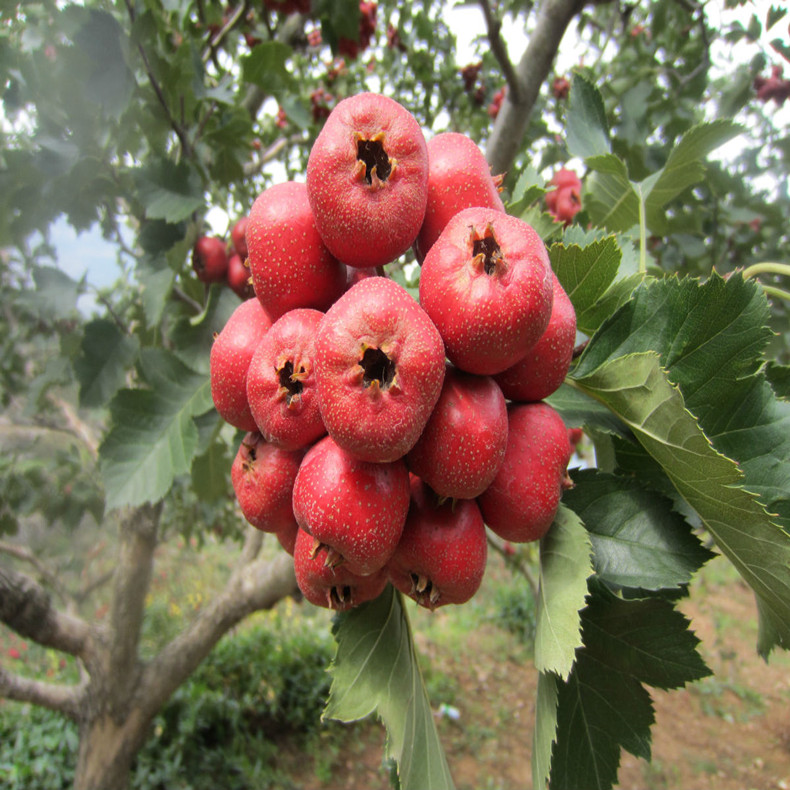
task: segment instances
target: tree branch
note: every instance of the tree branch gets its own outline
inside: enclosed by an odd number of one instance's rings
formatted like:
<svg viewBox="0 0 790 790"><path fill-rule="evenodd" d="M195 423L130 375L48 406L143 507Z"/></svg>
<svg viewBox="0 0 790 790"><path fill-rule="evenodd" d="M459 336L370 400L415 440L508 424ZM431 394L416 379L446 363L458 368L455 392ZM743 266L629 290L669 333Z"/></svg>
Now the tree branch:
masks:
<svg viewBox="0 0 790 790"><path fill-rule="evenodd" d="M501 68L511 95L517 101L521 91L521 85L512 62L509 56L505 42L501 35L502 21L493 12L489 0L479 0L479 4L482 10L485 19L490 48Z"/></svg>
<svg viewBox="0 0 790 790"><path fill-rule="evenodd" d="M0 620L21 636L32 640L43 646L53 648L83 658L91 649L92 632L89 625L80 618L61 612L52 606L50 595L45 589L29 576L0 565Z"/></svg>
<svg viewBox="0 0 790 790"><path fill-rule="evenodd" d="M140 683L138 698L147 715L154 715L172 694L192 673L227 632L252 612L271 608L279 601L297 590L291 556L281 552L271 561L258 560L240 567L231 577L224 591L207 606L184 631L173 639L146 668Z"/></svg>
<svg viewBox="0 0 790 790"><path fill-rule="evenodd" d="M80 686L70 685L50 684L13 674L0 667L0 698L29 703L60 713L75 721L78 717L83 688Z"/></svg>
<svg viewBox="0 0 790 790"><path fill-rule="evenodd" d="M162 503L155 505L147 504L124 513L119 528L120 543L109 616L109 659L108 676L115 681L114 693L121 699L130 694L137 681L138 647L144 613L145 600L149 587Z"/></svg>
<svg viewBox="0 0 790 790"><path fill-rule="evenodd" d="M63 602L69 606L73 604L72 598L60 581L57 575L52 571L42 562L28 549L24 547L0 541L0 551L21 561L30 564L35 569L42 580L53 589Z"/></svg>
<svg viewBox="0 0 790 790"><path fill-rule="evenodd" d="M517 90L508 90L495 122L487 146L486 155L493 172L504 173L510 168L522 145L522 141L538 94L550 71L562 38L571 21L584 5L584 0L544 0L539 9L535 28L530 37L529 43L516 69Z"/></svg>

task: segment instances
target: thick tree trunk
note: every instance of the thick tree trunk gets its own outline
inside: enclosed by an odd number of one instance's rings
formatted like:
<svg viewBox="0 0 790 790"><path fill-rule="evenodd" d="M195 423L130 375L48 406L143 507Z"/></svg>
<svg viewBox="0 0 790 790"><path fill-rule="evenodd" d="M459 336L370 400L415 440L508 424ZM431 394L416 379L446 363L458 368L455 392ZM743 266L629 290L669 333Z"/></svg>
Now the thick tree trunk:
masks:
<svg viewBox="0 0 790 790"><path fill-rule="evenodd" d="M116 717L105 712L81 726L78 757L74 786L75 790L128 790L132 765L137 754L146 739L150 722L144 719L139 710L132 710L123 721L118 721Z"/></svg>

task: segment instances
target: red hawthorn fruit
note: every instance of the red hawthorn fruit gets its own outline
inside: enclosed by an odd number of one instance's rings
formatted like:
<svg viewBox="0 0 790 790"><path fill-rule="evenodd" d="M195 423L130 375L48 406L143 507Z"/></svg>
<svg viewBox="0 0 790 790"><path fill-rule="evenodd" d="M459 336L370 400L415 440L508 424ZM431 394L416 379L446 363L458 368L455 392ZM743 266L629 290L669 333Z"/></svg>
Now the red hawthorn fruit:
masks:
<svg viewBox="0 0 790 790"><path fill-rule="evenodd" d="M277 115L275 121L275 125L279 128L283 129L287 127L289 120L286 112L283 107L278 107ZM260 147L258 145L258 150Z"/></svg>
<svg viewBox="0 0 790 790"><path fill-rule="evenodd" d="M344 566L334 567L325 565L322 553L317 553L314 538L299 528L294 541L294 568L297 584L305 598L312 604L337 611L346 611L379 596L388 584L388 578L384 569L372 575L362 576L356 575Z"/></svg>
<svg viewBox="0 0 790 790"><path fill-rule="evenodd" d="M359 4L360 17L358 38L355 40L344 37L339 37L337 48L339 53L346 56L351 60L356 59L360 52L364 51L369 47L376 30L377 3L373 2L363 2Z"/></svg>
<svg viewBox="0 0 790 790"><path fill-rule="evenodd" d="M777 105L783 104L790 96L790 80L785 80L781 79L783 71L781 65L773 65L770 77L766 78L759 76L755 78L753 85L758 99L765 103L773 99Z"/></svg>
<svg viewBox="0 0 790 790"><path fill-rule="evenodd" d="M322 88L318 88L310 93L311 112L314 123L327 119L331 111L329 105L333 100L333 96L327 92Z"/></svg>
<svg viewBox="0 0 790 790"><path fill-rule="evenodd" d="M265 440L284 449L292 450L308 446L327 433L319 409L314 364L316 331L325 314L311 308L298 308L288 312L275 321L259 343L251 360L247 377L247 396L253 418Z"/></svg>
<svg viewBox="0 0 790 790"><path fill-rule="evenodd" d="M345 289L346 269L329 251L319 235L308 198L306 184L298 182L284 182L268 187L257 197L249 213L246 234L249 265L257 298L274 320L294 308L327 309Z"/></svg>
<svg viewBox="0 0 790 790"><path fill-rule="evenodd" d="M552 95L558 100L564 100L568 97L570 89L570 83L568 79L564 77L556 77L552 84Z"/></svg>
<svg viewBox="0 0 790 790"><path fill-rule="evenodd" d="M570 485L567 475L567 466L573 452L566 427L560 415L549 404L541 403L511 404L509 408L508 442L504 460L492 484L477 498L484 520L488 527L503 539L516 543L525 543L540 539L549 529L559 506L563 489Z"/></svg>
<svg viewBox="0 0 790 790"><path fill-rule="evenodd" d="M469 374L448 365L440 397L420 438L406 457L407 466L439 495L445 498L473 499L483 492L493 480L504 458L507 441L508 419L506 402L501 390L491 377Z"/></svg>
<svg viewBox="0 0 790 790"><path fill-rule="evenodd" d="M482 60L475 63L470 63L463 67L459 70L464 84L464 88L465 92L470 93L474 91L480 71L482 67Z"/></svg>
<svg viewBox="0 0 790 790"><path fill-rule="evenodd" d="M367 268L347 267L347 284L346 291L362 280L370 277L385 276L383 268L379 267Z"/></svg>
<svg viewBox="0 0 790 790"><path fill-rule="evenodd" d="M290 556L294 557L296 536L299 530L297 522L294 519L293 523L278 530L275 534L281 546Z"/></svg>
<svg viewBox="0 0 790 790"><path fill-rule="evenodd" d="M505 97L506 91L506 86L502 86L494 95L488 109L488 113L491 118L495 120L498 115Z"/></svg>
<svg viewBox="0 0 790 790"><path fill-rule="evenodd" d="M264 0L264 6L268 9L286 15L297 13L309 14L311 9L311 0Z"/></svg>
<svg viewBox="0 0 790 790"><path fill-rule="evenodd" d="M235 251L244 262L248 256L248 249L246 239L246 228L249 217L245 216L238 219L231 229L231 239L233 247Z"/></svg>
<svg viewBox="0 0 790 790"><path fill-rule="evenodd" d="M557 278L553 274L553 300L550 320L547 328L539 340L527 353L525 357L511 367L494 377L506 398L512 401L523 402L536 402L544 399L556 391L563 382L570 368L576 337L576 315L572 303Z"/></svg>
<svg viewBox="0 0 790 790"><path fill-rule="evenodd" d="M203 236L198 239L193 248L192 255L192 267L198 279L205 283L215 283L222 282L225 278L228 265L228 258L226 244L222 239L212 236Z"/></svg>
<svg viewBox="0 0 790 790"><path fill-rule="evenodd" d="M293 513L292 498L294 484L304 452L300 451L286 451L269 443L257 432L248 432L243 439L231 466L231 480L237 500L244 516L251 525L264 532L276 533L296 527L296 520Z"/></svg>
<svg viewBox="0 0 790 790"><path fill-rule="evenodd" d="M545 197L547 209L557 222L562 222L566 225L570 224L574 217L581 209L581 182L573 170L561 168L548 183L555 188L547 193Z"/></svg>
<svg viewBox="0 0 790 790"><path fill-rule="evenodd" d="M484 575L487 557L487 535L478 504L472 499L455 502L442 501L426 484L416 477L412 477L410 505L402 536L387 568L390 580L396 588L422 606L432 610L444 605L465 603L478 591Z"/></svg>
<svg viewBox="0 0 790 790"><path fill-rule="evenodd" d="M423 263L419 288L420 303L436 325L445 343L447 356L454 365L471 373L491 375L501 372L523 358L544 332L550 319L552 299L552 273L546 248L539 234L521 219L493 209L476 207L462 210L449 222L429 251Z"/></svg>
<svg viewBox="0 0 790 790"><path fill-rule="evenodd" d="M319 47L323 44L322 34L320 28L313 28L307 32L307 36L308 44L312 47Z"/></svg>
<svg viewBox="0 0 790 790"><path fill-rule="evenodd" d="M344 99L335 106L312 147L308 160L306 175L307 189L318 232L333 255L348 265L366 268L388 264L409 249L418 233L424 217L427 197L428 159L426 142L421 128L412 114L393 99L374 93L362 93Z"/></svg>
<svg viewBox="0 0 790 790"><path fill-rule="evenodd" d="M409 505L409 474L403 460L386 463L372 463L356 459L336 444L330 435L320 440L307 451L297 474L293 492L293 510L300 528L311 534L316 542L316 553L322 553L325 564L332 567L341 565L357 575L368 575L382 569L394 552L402 533Z"/></svg>
<svg viewBox="0 0 790 790"><path fill-rule="evenodd" d="M245 264L244 260L238 254L234 253L228 260L228 268L226 277L228 286L242 299L246 300L255 296L251 278L250 270Z"/></svg>
<svg viewBox="0 0 790 790"><path fill-rule="evenodd" d="M582 428L578 427L572 427L568 429L568 437L571 444L574 449L581 441L583 437L584 433Z"/></svg>
<svg viewBox="0 0 790 790"><path fill-rule="evenodd" d="M210 379L213 402L219 414L226 422L243 431L258 431L257 426L252 416L247 398L246 387L247 372L256 347L272 324L271 318L257 300L250 299L241 303L233 312L220 333L215 337L210 354Z"/></svg>
<svg viewBox="0 0 790 790"><path fill-rule="evenodd" d="M342 448L362 460L381 462L393 461L405 455L417 441L439 397L445 372L445 352L440 334L425 312L403 287L385 277L368 277L355 284L329 309L319 327L317 340L316 371L320 409L328 432Z"/></svg>
<svg viewBox="0 0 790 790"><path fill-rule="evenodd" d="M486 207L504 212L504 206L499 193L501 179L493 176L483 153L474 141L464 133L446 132L435 135L427 142L428 160L428 193L425 216L414 246L417 261L422 261L429 250L449 221L461 210L472 207Z"/></svg>

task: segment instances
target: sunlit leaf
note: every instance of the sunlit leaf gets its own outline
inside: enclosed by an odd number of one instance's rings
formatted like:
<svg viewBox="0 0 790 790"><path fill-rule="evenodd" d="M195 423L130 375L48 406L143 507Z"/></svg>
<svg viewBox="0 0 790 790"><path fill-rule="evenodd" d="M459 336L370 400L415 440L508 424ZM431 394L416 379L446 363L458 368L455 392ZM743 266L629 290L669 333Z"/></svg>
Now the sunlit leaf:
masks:
<svg viewBox="0 0 790 790"><path fill-rule="evenodd" d="M435 790L454 787L447 762L435 726L434 719L419 666L410 624L400 595L389 585L379 598L340 616L334 630L337 647L336 656L330 669L333 679L324 717L347 722L359 720L375 712L380 716L388 732L387 752L397 763L401 790Z"/></svg>
<svg viewBox="0 0 790 790"><path fill-rule="evenodd" d="M579 73L575 73L572 78L567 123L567 145L571 155L585 159L592 156L609 154L611 150L608 127L603 100L597 88L588 80Z"/></svg>
<svg viewBox="0 0 790 790"><path fill-rule="evenodd" d="M550 671L566 679L573 665L576 650L581 644L579 611L584 607L587 590L587 579L592 574L591 549L589 536L578 516L564 507L560 507L552 527L541 542L540 557L540 578L535 645L535 666L541 672Z"/></svg>

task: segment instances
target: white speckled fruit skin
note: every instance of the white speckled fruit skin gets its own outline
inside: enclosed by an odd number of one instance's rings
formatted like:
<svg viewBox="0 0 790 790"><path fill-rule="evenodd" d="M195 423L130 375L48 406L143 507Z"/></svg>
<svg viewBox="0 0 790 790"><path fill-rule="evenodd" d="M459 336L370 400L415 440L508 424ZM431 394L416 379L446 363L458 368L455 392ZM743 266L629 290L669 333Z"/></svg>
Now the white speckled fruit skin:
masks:
<svg viewBox="0 0 790 790"><path fill-rule="evenodd" d="M344 559L343 565L355 574L366 575L379 571L393 554L402 533L409 505L409 475L403 460L385 464L376 464L357 460L341 449L328 435L311 447L306 454L297 474L293 492L293 510L300 527L322 543L336 550Z"/></svg>
<svg viewBox="0 0 790 790"><path fill-rule="evenodd" d="M318 233L304 182L283 182L269 187L257 197L249 213L245 232L248 249L248 260L256 296L274 320L293 308L311 308L325 311L346 288L346 269L327 249Z"/></svg>
<svg viewBox="0 0 790 790"><path fill-rule="evenodd" d="M483 492L493 480L504 458L507 441L508 425L507 407L505 398L493 378L466 373L448 365L442 392L421 436L406 458L408 469L424 480L440 496L456 499L473 499Z"/></svg>
<svg viewBox="0 0 790 790"><path fill-rule="evenodd" d="M472 207L487 207L505 213L505 208L483 152L472 139L465 134L454 132L443 132L427 140L429 169L428 182L428 197L424 220L414 246L417 259L421 262L448 222L461 210Z"/></svg>
<svg viewBox="0 0 790 790"><path fill-rule="evenodd" d="M529 542L540 539L549 529L559 506L568 464L572 453L567 429L559 413L546 403L510 404L508 443L504 460L493 482L477 499L486 524L503 539L516 543Z"/></svg>
<svg viewBox="0 0 790 790"><path fill-rule="evenodd" d="M328 432L342 448L360 459L377 462L388 462L403 457L417 441L439 397L445 373L444 345L438 331L425 312L403 287L386 277L371 277L358 282L330 308L320 326L317 341L316 370L320 409ZM380 348L395 363L397 386L384 390L363 385L363 369L359 364L365 347Z"/></svg>
<svg viewBox="0 0 790 790"><path fill-rule="evenodd" d="M396 101L380 94L362 93L344 99L336 105L311 148L306 171L306 184L317 227L326 245L337 258L350 266L368 268L387 264L408 250L412 245L421 227L426 208L428 167L427 148L422 129L412 114ZM370 139L379 134L383 135L381 142L387 154L396 164L392 174L382 182L368 184L358 166L357 138Z"/></svg>
<svg viewBox="0 0 790 790"><path fill-rule="evenodd" d="M536 343L547 327L551 312L553 280L548 254L541 238L533 228L518 218L488 208L469 208L458 213L447 225L428 253L422 265L419 293L420 303L437 326L445 343L448 357L458 368L480 375L494 375L515 364ZM473 229L481 235L490 226L503 254L503 263L494 274L487 274L475 260L471 235Z"/></svg>
<svg viewBox="0 0 790 790"><path fill-rule="evenodd" d="M536 344L532 347L524 358L511 367L494 377L507 399L519 402L535 402L545 399L561 386L570 368L576 339L576 314L570 299L555 275L554 280L554 294L551 316L548 327Z"/></svg>
<svg viewBox="0 0 790 790"><path fill-rule="evenodd" d="M245 431L257 431L257 426L252 416L247 399L246 386L247 374L252 357L259 342L271 326L272 321L268 314L256 300L247 300L237 307L213 342L210 354L210 379L212 396L215 407L222 418L231 425Z"/></svg>
<svg viewBox="0 0 790 790"><path fill-rule="evenodd" d="M308 446L327 433L319 410L315 372L315 342L317 329L324 316L322 312L308 308L295 308L277 319L258 345L251 361L247 378L247 394L252 415L263 437L279 447L290 450ZM286 362L290 362L300 381L301 391L298 396L289 400L280 382L279 371Z"/></svg>

